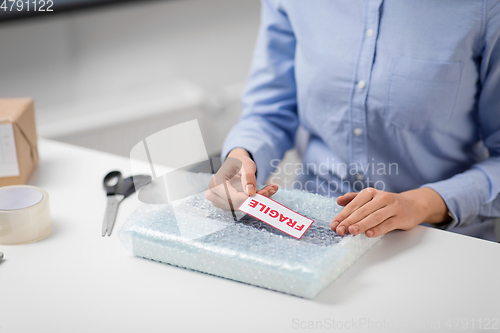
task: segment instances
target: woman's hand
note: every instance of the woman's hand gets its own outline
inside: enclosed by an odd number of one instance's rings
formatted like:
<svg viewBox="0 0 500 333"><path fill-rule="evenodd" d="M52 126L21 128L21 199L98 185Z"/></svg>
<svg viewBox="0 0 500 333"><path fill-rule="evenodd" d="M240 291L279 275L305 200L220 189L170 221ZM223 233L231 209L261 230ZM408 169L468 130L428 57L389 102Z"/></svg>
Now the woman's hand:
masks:
<svg viewBox="0 0 500 333"><path fill-rule="evenodd" d="M355 235L364 233L369 237L377 237L395 229L409 230L422 223L439 223L447 221L449 219L447 207L440 195L432 189L424 187L422 188L400 193L392 193L370 188L365 189L358 193L348 193L338 198L336 202L345 208L336 216L331 224L331 229L335 231L342 236L348 233Z"/></svg>
<svg viewBox="0 0 500 333"><path fill-rule="evenodd" d="M227 210L236 210L248 196L252 196L258 193L271 198L277 191L279 186L273 185L268 185L256 192L256 166L249 153L245 150L241 148L235 148L229 153L227 158L217 173L212 179L209 184L208 190L206 191L205 196L215 206Z"/></svg>

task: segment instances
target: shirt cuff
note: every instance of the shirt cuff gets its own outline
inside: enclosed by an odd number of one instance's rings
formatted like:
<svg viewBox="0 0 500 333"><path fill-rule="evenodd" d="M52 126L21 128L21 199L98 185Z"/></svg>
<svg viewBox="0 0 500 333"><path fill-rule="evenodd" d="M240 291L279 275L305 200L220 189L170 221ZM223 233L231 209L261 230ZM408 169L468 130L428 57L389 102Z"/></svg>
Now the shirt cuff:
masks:
<svg viewBox="0 0 500 333"><path fill-rule="evenodd" d="M463 173L454 176L448 179L441 181L422 185L421 187L427 187L432 189L440 195L448 208L450 215L453 219L450 223L444 225L440 228L448 229L471 224L478 215L481 207L485 202L488 195L489 183L488 179L484 173L478 169L472 168Z"/></svg>

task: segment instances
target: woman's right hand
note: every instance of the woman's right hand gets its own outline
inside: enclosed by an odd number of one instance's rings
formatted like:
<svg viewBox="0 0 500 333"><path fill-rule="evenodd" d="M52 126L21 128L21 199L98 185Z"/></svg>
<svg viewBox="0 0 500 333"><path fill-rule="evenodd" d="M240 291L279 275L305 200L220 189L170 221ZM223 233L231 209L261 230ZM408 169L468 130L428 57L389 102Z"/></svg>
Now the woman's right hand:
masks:
<svg viewBox="0 0 500 333"><path fill-rule="evenodd" d="M235 148L229 154L219 170L214 176L210 182L207 190L205 196L216 207L226 210L235 210L245 201L248 196L252 196L258 193L267 197L270 197L276 193L278 189L278 185L268 185L258 191L256 189L256 166L250 155L245 149L239 148Z"/></svg>

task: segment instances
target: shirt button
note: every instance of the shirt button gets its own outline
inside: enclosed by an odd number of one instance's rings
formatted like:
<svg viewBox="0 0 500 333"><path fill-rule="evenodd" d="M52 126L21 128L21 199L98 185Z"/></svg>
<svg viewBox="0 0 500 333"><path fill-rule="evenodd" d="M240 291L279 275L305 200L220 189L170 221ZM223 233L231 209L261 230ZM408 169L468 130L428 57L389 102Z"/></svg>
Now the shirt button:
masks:
<svg viewBox="0 0 500 333"><path fill-rule="evenodd" d="M373 35L373 30L371 29L367 29L366 34L368 37L372 37Z"/></svg>
<svg viewBox="0 0 500 333"><path fill-rule="evenodd" d="M358 82L358 86L361 90L362 89L365 87L365 81L361 80Z"/></svg>
<svg viewBox="0 0 500 333"><path fill-rule="evenodd" d="M364 180L364 176L363 175L358 173L357 175L356 173L356 179L359 181L363 181Z"/></svg>
<svg viewBox="0 0 500 333"><path fill-rule="evenodd" d="M357 136L361 136L363 132L361 128L355 128L353 131L353 133Z"/></svg>

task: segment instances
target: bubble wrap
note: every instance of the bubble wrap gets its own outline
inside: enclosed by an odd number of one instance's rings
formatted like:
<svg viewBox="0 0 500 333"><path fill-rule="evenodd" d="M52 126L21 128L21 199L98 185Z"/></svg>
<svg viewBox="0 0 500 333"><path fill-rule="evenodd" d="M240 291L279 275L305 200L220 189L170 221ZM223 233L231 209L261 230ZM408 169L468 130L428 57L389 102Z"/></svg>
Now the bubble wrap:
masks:
<svg viewBox="0 0 500 333"><path fill-rule="evenodd" d="M248 215L235 222L231 213L214 207L205 198L203 192L173 204L142 204L134 211L120 230L118 235L124 247L137 256L226 278L298 296L312 299L317 295L374 245L380 238L368 238L364 235L340 237L328 227L331 221L341 209L333 199L301 191L280 189L272 198L278 202L314 220L313 224L300 240L291 237ZM210 178L209 174L194 174L192 179L205 188Z"/></svg>

